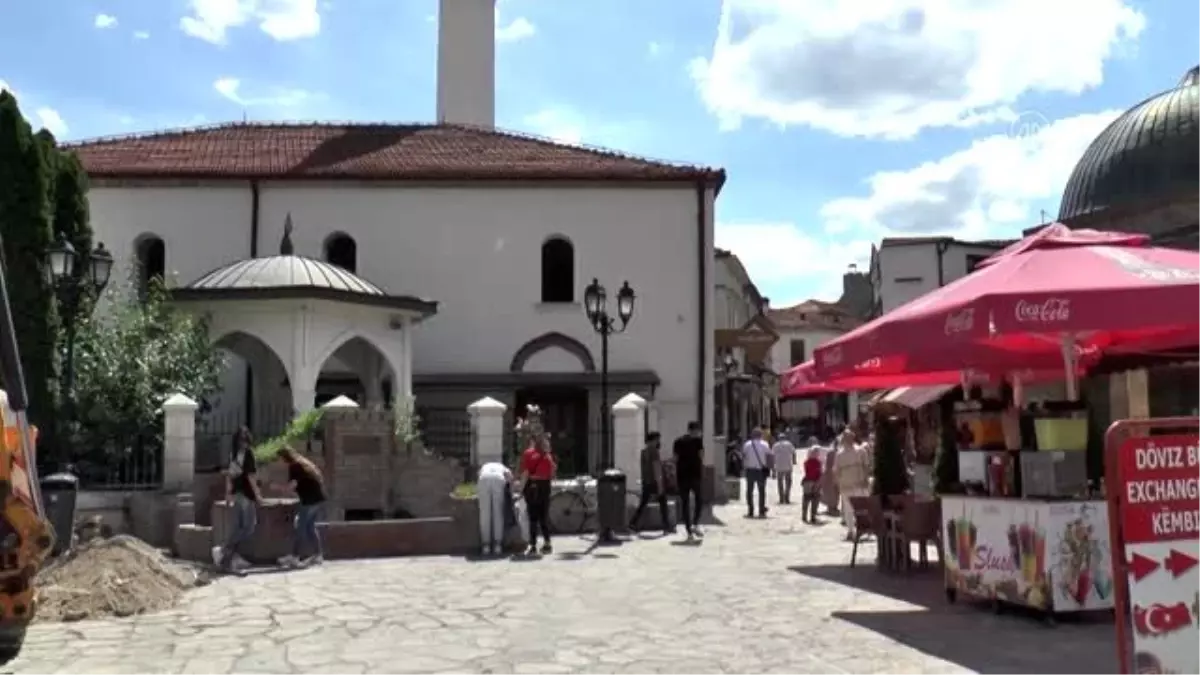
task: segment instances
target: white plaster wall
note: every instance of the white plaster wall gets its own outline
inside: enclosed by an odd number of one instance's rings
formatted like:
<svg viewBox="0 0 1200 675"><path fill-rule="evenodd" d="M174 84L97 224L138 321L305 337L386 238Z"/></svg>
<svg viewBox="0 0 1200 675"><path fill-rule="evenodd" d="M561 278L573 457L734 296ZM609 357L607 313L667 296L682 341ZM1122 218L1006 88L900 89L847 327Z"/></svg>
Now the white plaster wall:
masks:
<svg viewBox="0 0 1200 675"><path fill-rule="evenodd" d="M842 332L816 328L795 329L776 327L780 337L771 350L771 360L776 373L783 373L792 367L791 358L790 344L793 339L801 339L805 341L806 353L806 360L812 358L813 350L820 345L842 334Z"/></svg>
<svg viewBox="0 0 1200 675"><path fill-rule="evenodd" d="M939 287L937 243L926 243L883 247L878 251L879 275L875 288L876 299L880 303L885 314ZM990 246L975 246L953 243L946 248L941 261L941 279L943 286L967 275L969 271L969 257L974 256L988 256L999 250ZM916 278L920 281L899 281Z"/></svg>
<svg viewBox="0 0 1200 675"><path fill-rule="evenodd" d="M513 354L528 340L554 330L581 340L599 362L599 342L578 304L545 306L540 301L540 246L549 235L565 235L575 244L577 301L593 276L603 281L612 299L626 278L638 293L637 314L627 332L611 339L610 367L615 370L655 370L662 381L656 392L663 434L680 434L695 415L698 386L709 392L704 404L711 407L712 374L698 367L697 334L699 320L696 201L694 186L612 187L445 187L336 185L267 183L261 186L259 255L277 253L286 214L292 213L296 253L320 258L325 237L337 230L357 240L359 274L395 294L417 295L440 301L439 314L415 328L412 349L416 373L506 372ZM184 284L217 267L249 256L251 207L249 184L160 187L94 187L90 194L94 229L127 270L137 236L149 231L165 239L168 269ZM709 281L713 279L711 192L705 264ZM710 282L705 330L711 335L714 321ZM711 410L703 418L711 427ZM703 362L713 363L711 350Z"/></svg>

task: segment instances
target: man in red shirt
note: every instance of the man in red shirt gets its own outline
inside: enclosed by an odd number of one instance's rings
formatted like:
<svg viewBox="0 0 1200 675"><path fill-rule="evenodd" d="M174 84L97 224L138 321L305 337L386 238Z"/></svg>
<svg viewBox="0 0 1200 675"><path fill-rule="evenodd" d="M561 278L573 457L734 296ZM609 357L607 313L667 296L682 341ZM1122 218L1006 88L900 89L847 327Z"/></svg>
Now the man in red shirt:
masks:
<svg viewBox="0 0 1200 675"><path fill-rule="evenodd" d="M540 553L549 555L552 551L548 514L551 491L551 483L556 471L556 462L551 450L548 437L543 435L535 440L534 444L523 452L520 461L520 478L524 486L523 495L527 506L529 518L529 546L527 555L537 554L537 534L540 528L544 541Z"/></svg>

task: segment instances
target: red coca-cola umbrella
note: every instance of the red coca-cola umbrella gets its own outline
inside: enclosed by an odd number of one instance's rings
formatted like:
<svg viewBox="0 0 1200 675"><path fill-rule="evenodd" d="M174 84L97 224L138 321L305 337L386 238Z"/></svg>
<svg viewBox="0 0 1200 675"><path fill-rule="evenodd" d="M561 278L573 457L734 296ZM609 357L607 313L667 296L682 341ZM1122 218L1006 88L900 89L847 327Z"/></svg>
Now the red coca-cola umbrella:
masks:
<svg viewBox="0 0 1200 675"><path fill-rule="evenodd" d="M1006 377L1019 376L1024 382L1037 382L1063 378L1063 365L1059 356L1053 353L1035 355L1016 369L990 371L964 366L956 369L924 370L920 360L906 359L906 367L895 368L885 359L871 359L854 367L853 372L825 380L819 375L814 361L810 360L789 369L780 376L780 397L784 399L809 397L853 391L886 389L904 386L934 386L966 382L976 384L999 382ZM966 363L966 354L960 358L960 363Z"/></svg>
<svg viewBox="0 0 1200 675"><path fill-rule="evenodd" d="M818 375L830 381L853 371L854 365L877 357L885 374L951 368L964 353L958 348L968 344L969 366L990 371L1020 367L1039 354L1061 352L1071 364L1097 357L1102 350L1113 347L1129 349L1151 344L1156 349L1195 343L1200 324L1200 255L1194 252L1150 247L1147 235L1070 229L1055 223L994 255L971 274L915 300L814 350Z"/></svg>

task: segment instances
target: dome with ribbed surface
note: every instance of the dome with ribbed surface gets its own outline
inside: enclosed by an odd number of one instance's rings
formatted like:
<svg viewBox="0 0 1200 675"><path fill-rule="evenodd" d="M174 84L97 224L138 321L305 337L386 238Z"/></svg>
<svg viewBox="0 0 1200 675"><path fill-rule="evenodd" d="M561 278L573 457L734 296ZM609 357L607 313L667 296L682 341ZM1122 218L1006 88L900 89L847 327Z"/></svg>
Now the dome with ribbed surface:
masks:
<svg viewBox="0 0 1200 675"><path fill-rule="evenodd" d="M1112 123L1093 141L1077 164L1063 193L1058 220L1064 222L1108 209L1138 205L1190 192L1195 194L1200 176L1197 153L1200 136L1197 113L1200 106L1200 89L1197 69L1193 68L1184 77L1178 86L1136 105Z"/></svg>
<svg viewBox="0 0 1200 675"><path fill-rule="evenodd" d="M323 261L296 255L278 255L268 257L243 260L224 266L209 273L185 287L190 290L232 290L302 288L324 289L369 296L385 296L384 291L377 286L341 268Z"/></svg>

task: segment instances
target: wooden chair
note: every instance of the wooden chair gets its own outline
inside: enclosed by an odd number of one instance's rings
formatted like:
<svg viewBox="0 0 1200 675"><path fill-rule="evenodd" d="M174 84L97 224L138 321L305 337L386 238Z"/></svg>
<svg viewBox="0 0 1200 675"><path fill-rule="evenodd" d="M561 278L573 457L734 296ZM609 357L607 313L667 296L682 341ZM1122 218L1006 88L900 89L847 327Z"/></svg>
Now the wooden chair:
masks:
<svg viewBox="0 0 1200 675"><path fill-rule="evenodd" d="M928 567L929 563L927 549L929 542L934 545L940 564L942 560L940 540L941 525L940 504L935 501L915 501L907 505L900 519L900 526L896 535L899 540L900 548L904 555L904 563L906 570L912 570L911 543L919 543L919 563L922 568Z"/></svg>
<svg viewBox="0 0 1200 675"><path fill-rule="evenodd" d="M854 513L855 530L850 565L853 569L856 562L857 550L861 541L868 535L873 535L876 540L880 562L886 554L889 537L886 526L881 496L870 496L868 497L851 497L849 501Z"/></svg>

